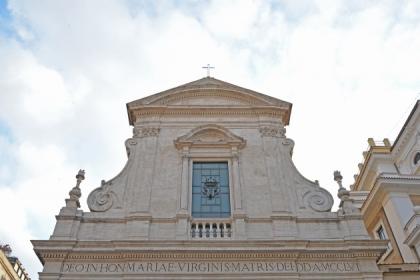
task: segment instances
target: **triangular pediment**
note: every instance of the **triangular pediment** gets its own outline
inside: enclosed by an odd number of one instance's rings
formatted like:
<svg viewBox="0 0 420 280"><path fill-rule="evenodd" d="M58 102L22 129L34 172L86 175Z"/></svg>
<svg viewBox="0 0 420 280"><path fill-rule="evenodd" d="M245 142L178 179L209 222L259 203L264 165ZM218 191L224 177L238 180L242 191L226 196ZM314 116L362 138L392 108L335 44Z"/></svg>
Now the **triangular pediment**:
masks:
<svg viewBox="0 0 420 280"><path fill-rule="evenodd" d="M245 108L263 108L280 108L284 115L283 121L287 125L290 114L292 104L269 96L264 94L241 87L210 77L206 77L162 92L161 92L127 103L127 108L130 120L130 124L134 124L132 116L134 111L155 108L174 108L178 109L183 107L194 108L212 107Z"/></svg>
<svg viewBox="0 0 420 280"><path fill-rule="evenodd" d="M274 106L283 105L290 105L290 103L238 86L210 77L206 77L156 94L128 103L127 106L146 105L218 105L222 104L227 105L270 105Z"/></svg>

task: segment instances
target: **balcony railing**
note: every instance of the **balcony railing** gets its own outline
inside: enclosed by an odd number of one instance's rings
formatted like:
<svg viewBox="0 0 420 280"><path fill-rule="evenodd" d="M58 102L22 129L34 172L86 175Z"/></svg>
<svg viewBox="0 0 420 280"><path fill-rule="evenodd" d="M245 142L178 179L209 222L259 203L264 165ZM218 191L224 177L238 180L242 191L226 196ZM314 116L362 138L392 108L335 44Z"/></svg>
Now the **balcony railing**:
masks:
<svg viewBox="0 0 420 280"><path fill-rule="evenodd" d="M191 224L191 235L190 235L192 239L227 239L232 238L232 230L231 223L224 221L193 221Z"/></svg>

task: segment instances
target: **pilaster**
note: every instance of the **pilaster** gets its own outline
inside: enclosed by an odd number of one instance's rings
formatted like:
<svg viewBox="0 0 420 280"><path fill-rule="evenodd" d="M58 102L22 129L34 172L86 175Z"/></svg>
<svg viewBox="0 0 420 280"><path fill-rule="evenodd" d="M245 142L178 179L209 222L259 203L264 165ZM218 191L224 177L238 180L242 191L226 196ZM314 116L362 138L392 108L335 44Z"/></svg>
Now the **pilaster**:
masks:
<svg viewBox="0 0 420 280"><path fill-rule="evenodd" d="M383 207L391 228L395 237L397 243L403 259L407 263L411 263L418 262L417 258L415 257L411 248L404 243L407 237L404 231L406 225L410 219L414 214L413 208L414 207L407 193L389 193L383 203Z"/></svg>

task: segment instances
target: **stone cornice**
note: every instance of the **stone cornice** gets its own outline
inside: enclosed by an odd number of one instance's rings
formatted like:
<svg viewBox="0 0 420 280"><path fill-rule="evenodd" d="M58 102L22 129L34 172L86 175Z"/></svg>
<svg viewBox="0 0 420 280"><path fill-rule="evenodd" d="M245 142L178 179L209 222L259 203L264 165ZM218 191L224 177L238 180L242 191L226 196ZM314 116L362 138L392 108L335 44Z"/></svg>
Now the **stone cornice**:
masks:
<svg viewBox="0 0 420 280"><path fill-rule="evenodd" d="M420 114L418 110L418 105L420 104L420 100L417 100L417 101L412 110L410 114L398 135L396 139L392 148L392 152L395 153L399 153L402 148L408 140L412 134L415 130L415 127L418 122L418 117L419 119Z"/></svg>
<svg viewBox="0 0 420 280"><path fill-rule="evenodd" d="M50 260L90 260L147 259L171 260L188 259L212 260L219 259L276 259L280 258L287 259L315 259L379 258L386 249L387 241L377 240L334 240L328 241L324 240L316 241L291 240L279 241L186 241L68 241L48 240L50 241L32 241L36 251L41 261Z"/></svg>
<svg viewBox="0 0 420 280"><path fill-rule="evenodd" d="M367 176L367 170L371 170L372 169L374 164L378 164L377 163L378 160L387 161L392 161L392 159L390 155L390 147L382 146L377 146L373 147L370 147L362 164L362 167L353 184L352 190L357 190L355 191L361 190L360 187L366 185L365 180ZM369 189L364 189L364 191L369 191Z"/></svg>
<svg viewBox="0 0 420 280"><path fill-rule="evenodd" d="M185 147L190 148L188 147L209 146L213 148L225 146L234 149L240 149L245 148L246 142L243 138L238 136L234 134L224 127L214 124L207 124L195 128L188 133L176 139L174 142L175 147L179 150Z"/></svg>
<svg viewBox="0 0 420 280"><path fill-rule="evenodd" d="M210 95L213 96L238 99L243 101L247 104L258 104L285 105L291 107L290 103L286 102L264 94L242 87L210 77L206 77L201 79L166 90L135 101L130 102L126 105L128 109L134 106L148 104L166 104L174 100L178 100L194 96Z"/></svg>
<svg viewBox="0 0 420 280"><path fill-rule="evenodd" d="M283 124L286 125L289 123L290 113L289 109L275 106L221 106L217 105L213 106L195 106L140 106L130 110L129 112L130 124L133 125L137 119L152 116L169 116L173 117L178 116L267 116L275 118L280 118Z"/></svg>
<svg viewBox="0 0 420 280"><path fill-rule="evenodd" d="M363 216L367 219L369 213L374 215L375 211L372 211L372 209L382 209L382 203L388 193L395 192L405 192L409 194L420 194L420 190L418 187L420 183L420 176L414 175L403 175L383 173L377 177L372 189L363 204L361 208L361 212Z"/></svg>
<svg viewBox="0 0 420 280"><path fill-rule="evenodd" d="M420 225L416 225L414 229L411 231L409 235L404 242L404 243L414 247L417 243L420 238Z"/></svg>
<svg viewBox="0 0 420 280"><path fill-rule="evenodd" d="M336 223L343 219L353 218L354 219L361 219L361 215L354 215L338 216L336 212L315 212L313 213L303 212L296 215L272 215L268 217L258 217L248 216L244 214L241 214L237 216L233 215L233 221L236 218L245 218L247 222L256 223L270 223L274 220L292 220L298 223L304 223L308 222L311 223L315 222ZM76 219L84 223L127 223L127 221L149 221L153 223L176 223L178 219L177 216L161 218L162 217L155 217L148 215L134 215L126 216L126 214L122 212L112 216L98 215L94 212L84 212L83 216L64 216L56 215L57 219L72 220ZM186 217L190 217L189 212Z"/></svg>
<svg viewBox="0 0 420 280"><path fill-rule="evenodd" d="M188 99L199 97L217 97L226 100L234 100L241 101L242 104L255 105L272 105L277 103L267 101L259 98L251 97L249 95L245 95L241 92L236 90L224 88L217 88L205 87L203 88L194 88L175 92L165 96L152 101L148 104L153 105L166 105ZM145 103L139 101L135 101L129 105L134 106L144 105Z"/></svg>

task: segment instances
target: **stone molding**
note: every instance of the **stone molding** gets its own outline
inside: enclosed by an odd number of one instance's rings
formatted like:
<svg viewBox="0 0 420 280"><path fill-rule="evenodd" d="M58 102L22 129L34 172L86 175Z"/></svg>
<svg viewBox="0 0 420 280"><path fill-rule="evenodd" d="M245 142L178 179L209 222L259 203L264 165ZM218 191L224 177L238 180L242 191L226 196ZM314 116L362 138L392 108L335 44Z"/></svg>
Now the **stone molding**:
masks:
<svg viewBox="0 0 420 280"><path fill-rule="evenodd" d="M270 116L281 119L286 126L289 122L292 104L260 93L244 88L211 78L205 78L197 81L158 93L151 96L130 102L126 105L129 117L129 121L132 126L141 117L151 115L169 115L173 116L180 115L245 115L263 115ZM190 104L181 102L187 99L203 99L202 106ZM211 104L215 98L220 100L220 104L235 103L226 105ZM205 100L208 96L211 100L208 106ZM175 106L170 104L175 102Z"/></svg>
<svg viewBox="0 0 420 280"><path fill-rule="evenodd" d="M252 107L248 108L238 107L237 108L233 107L217 106L211 107L195 106L197 107L187 106L178 106L170 107L164 106L166 107L154 107L150 108L146 107L140 109L133 112L133 116L135 116L137 120L139 117L155 115L170 116L188 116L192 115L199 116L224 116L228 115L239 116L256 116L261 115L276 118L280 118L284 117L285 113L281 110L269 107L270 108L260 107Z"/></svg>
<svg viewBox="0 0 420 280"><path fill-rule="evenodd" d="M285 136L286 130L284 127L274 126L264 126L259 128L259 131L262 137L269 137L284 138Z"/></svg>
<svg viewBox="0 0 420 280"><path fill-rule="evenodd" d="M295 144L293 140L289 138L283 138L282 140L282 144L286 147L287 147L289 155L290 155L291 158L293 154L294 144L295 146Z"/></svg>
<svg viewBox="0 0 420 280"><path fill-rule="evenodd" d="M181 94L166 96L151 103L154 104L165 105L169 105L178 101L187 99L205 97L217 97L224 100L236 100L240 101L244 105L270 105L270 103L266 101L261 100L254 97L245 96L241 96L241 94L236 91L231 90L213 89L207 88L209 89L194 90L186 91L181 93Z"/></svg>
<svg viewBox="0 0 420 280"><path fill-rule="evenodd" d="M396 152L398 153L405 147L407 142L408 142L410 138L416 130L417 125L416 124L418 123L413 123L412 125L407 128L406 128L405 132L402 136L400 141L397 143Z"/></svg>
<svg viewBox="0 0 420 280"><path fill-rule="evenodd" d="M135 259L148 260L152 259L167 260L189 259L194 260L218 260L241 259L252 259L256 260L261 259L303 259L307 260L320 259L338 259L371 258L378 258L383 254L380 252L357 252L347 253L343 252L331 253L295 253L291 252L281 253L240 253L236 252L228 253L227 252L221 253L184 252L180 253L168 252L140 253L126 253L114 254L106 252L85 253L87 252L73 253L64 252L58 253L50 253L41 254L43 258L51 260L53 259L58 260L62 259L73 260L116 260L120 259L124 260L129 259Z"/></svg>
<svg viewBox="0 0 420 280"><path fill-rule="evenodd" d="M389 193L401 193L420 194L420 190L418 187L420 183L420 175L402 175L391 173L380 173L376 178L372 188L370 192L366 198L361 208L361 214L365 216L365 222L369 222L374 216L370 217L367 213L370 213L373 209L382 207L382 202Z"/></svg>
<svg viewBox="0 0 420 280"><path fill-rule="evenodd" d="M136 126L133 130L133 136L138 138L151 137L155 137L159 136L160 132L160 128L156 127L143 127L137 128Z"/></svg>
<svg viewBox="0 0 420 280"><path fill-rule="evenodd" d="M127 104L127 108L130 108L143 105L167 104L173 100L177 100L192 96L201 96L205 95L218 96L227 96L232 95L237 99L243 99L249 104L262 104L270 106L283 106L291 107L290 103L286 102L258 92L245 88L210 77L206 77L171 89L166 90L150 96L137 100L131 102Z"/></svg>
<svg viewBox="0 0 420 280"><path fill-rule="evenodd" d="M123 259L131 258L142 259L198 259L202 260L223 259L267 259L271 258L300 259L339 259L362 258L379 258L387 247L387 240L352 240L318 241L297 240L277 241L197 241L180 242L172 241L124 241L61 241L55 240L43 241L33 240L32 242L41 259L70 259L74 260ZM119 248L120 252L115 254L115 248ZM203 246L207 248L203 253Z"/></svg>
<svg viewBox="0 0 420 280"><path fill-rule="evenodd" d="M244 148L246 144L246 140L234 134L227 129L219 125L213 124L209 124L200 126L192 130L188 133L174 140L175 147L179 150L183 149L184 147L191 148L189 147L200 146L198 147L208 146L213 148L217 148L222 146L229 147L235 150Z"/></svg>

